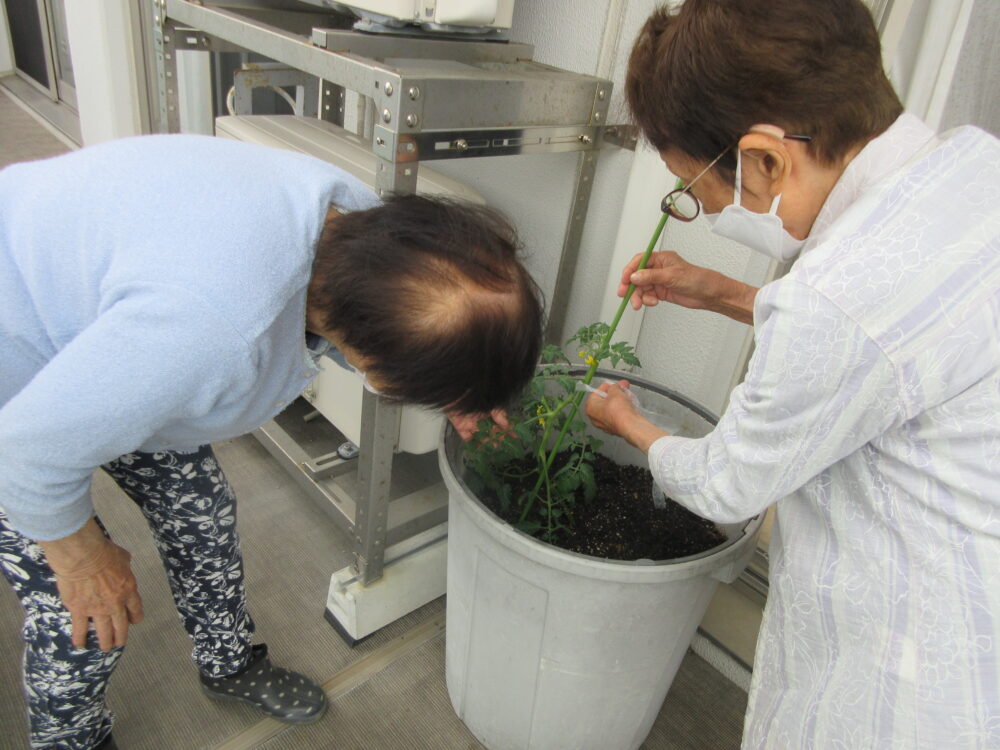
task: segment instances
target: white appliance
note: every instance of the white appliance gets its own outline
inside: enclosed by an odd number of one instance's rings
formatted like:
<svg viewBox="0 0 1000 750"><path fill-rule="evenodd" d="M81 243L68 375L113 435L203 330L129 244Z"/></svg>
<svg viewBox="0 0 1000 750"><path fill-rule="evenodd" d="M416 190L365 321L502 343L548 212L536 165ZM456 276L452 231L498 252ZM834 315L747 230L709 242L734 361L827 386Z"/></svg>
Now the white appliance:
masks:
<svg viewBox="0 0 1000 750"><path fill-rule="evenodd" d="M407 26L416 26L427 30L460 33L504 32L510 28L515 0L350 0L346 3L333 0L321 0L324 5L353 13L361 18L360 24L355 27L367 30L387 30L401 29ZM308 0L315 5L317 0Z"/></svg>
<svg viewBox="0 0 1000 750"><path fill-rule="evenodd" d="M376 158L359 137L347 130L322 120L286 115L236 115L216 117L216 136L306 153L335 165L374 188ZM356 444L360 443L363 382L357 375L325 357L321 361L321 372L302 395L349 440ZM423 454L436 449L443 418L440 413L412 406L402 408L399 436L395 448L397 452ZM465 185L422 165L418 170L417 189L418 194L446 195L485 205L481 195Z"/></svg>

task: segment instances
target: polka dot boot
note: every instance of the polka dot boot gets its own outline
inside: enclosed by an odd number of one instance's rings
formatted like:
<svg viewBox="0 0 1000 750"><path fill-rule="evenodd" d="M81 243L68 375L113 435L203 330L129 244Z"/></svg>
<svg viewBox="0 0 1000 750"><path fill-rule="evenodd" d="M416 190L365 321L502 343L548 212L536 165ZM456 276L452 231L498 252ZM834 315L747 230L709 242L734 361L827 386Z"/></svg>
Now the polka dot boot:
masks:
<svg viewBox="0 0 1000 750"><path fill-rule="evenodd" d="M275 719L291 723L308 723L318 720L323 714L327 706L326 698L321 688L314 682L301 674L273 666L268 658L266 644L252 646L252 659L242 672L226 677L214 677L200 676L203 691L212 698L242 702L254 706Z"/></svg>

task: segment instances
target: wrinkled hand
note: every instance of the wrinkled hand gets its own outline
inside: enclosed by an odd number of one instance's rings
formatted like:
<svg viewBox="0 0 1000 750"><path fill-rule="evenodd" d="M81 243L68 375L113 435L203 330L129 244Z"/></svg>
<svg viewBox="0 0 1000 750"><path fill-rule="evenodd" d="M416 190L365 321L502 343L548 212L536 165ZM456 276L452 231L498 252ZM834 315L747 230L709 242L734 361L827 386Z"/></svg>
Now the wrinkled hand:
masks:
<svg viewBox="0 0 1000 750"><path fill-rule="evenodd" d="M713 309L723 290L725 277L717 272L691 264L672 251L652 253L646 267L640 271L636 271L643 254L637 254L623 270L617 296L624 297L630 284L636 285L630 301L633 309L639 310L643 305L654 306L661 300L693 309Z"/></svg>
<svg viewBox="0 0 1000 750"><path fill-rule="evenodd" d="M448 418L463 441L468 441L474 436L478 429L478 423L484 419L491 419L495 424L490 437L500 437L510 431L510 425L506 412L501 409L495 409L487 413L475 413L461 414L456 412L446 411Z"/></svg>
<svg viewBox="0 0 1000 750"><path fill-rule="evenodd" d="M100 648L107 652L113 647L126 645L129 624L137 624L143 620L143 609L135 578L130 569L130 553L106 539L103 545L96 548L92 555L71 565L50 564L56 574L56 582L61 599L71 618L72 643L78 648L85 648L90 622L93 622Z"/></svg>
<svg viewBox="0 0 1000 750"><path fill-rule="evenodd" d="M603 383L597 387L599 392L590 394L586 403L586 413L595 427L611 435L622 436L628 424L641 416L626 390L630 387L628 381L622 380L617 383Z"/></svg>
<svg viewBox="0 0 1000 750"><path fill-rule="evenodd" d="M78 648L85 647L90 621L93 621L100 648L107 652L113 647L124 646L127 640L129 624L138 624L143 618L143 610L135 579L130 568L130 553L109 541L108 548L98 562L85 570L56 575L57 586L64 605L71 616L72 642Z"/></svg>
<svg viewBox="0 0 1000 750"><path fill-rule="evenodd" d="M629 382L622 380L617 383L604 383L599 386L599 393L592 393L586 402L586 413L595 427L609 434L621 437L643 452L647 452L651 444L668 433L651 423L638 409L629 390Z"/></svg>

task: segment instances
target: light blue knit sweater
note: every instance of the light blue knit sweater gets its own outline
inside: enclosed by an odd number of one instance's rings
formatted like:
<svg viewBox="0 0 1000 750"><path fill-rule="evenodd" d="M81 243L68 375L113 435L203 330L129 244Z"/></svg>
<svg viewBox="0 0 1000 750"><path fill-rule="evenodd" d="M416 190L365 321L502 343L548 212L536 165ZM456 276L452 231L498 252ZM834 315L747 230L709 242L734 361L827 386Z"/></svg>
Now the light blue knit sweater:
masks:
<svg viewBox="0 0 1000 750"><path fill-rule="evenodd" d="M88 491L94 468L129 451L190 448L254 430L296 397L317 371L303 344L305 304L314 246L330 203L351 211L376 205L377 197L359 181L326 163L302 155L213 138L194 136L146 136L107 143L49 160L12 166L0 172L0 502L17 530L36 541L60 538L80 528L93 513Z"/></svg>

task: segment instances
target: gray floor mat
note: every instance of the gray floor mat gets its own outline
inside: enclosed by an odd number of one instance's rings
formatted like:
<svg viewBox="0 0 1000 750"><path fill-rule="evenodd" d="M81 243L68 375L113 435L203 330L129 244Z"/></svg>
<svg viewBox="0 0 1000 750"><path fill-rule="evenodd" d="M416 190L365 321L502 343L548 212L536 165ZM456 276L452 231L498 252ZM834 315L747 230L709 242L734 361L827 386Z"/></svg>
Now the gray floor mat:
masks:
<svg viewBox="0 0 1000 750"><path fill-rule="evenodd" d="M0 168L16 162L46 158L60 154L69 150L62 142L50 133L33 117L22 109L4 90L0 90Z"/></svg>

